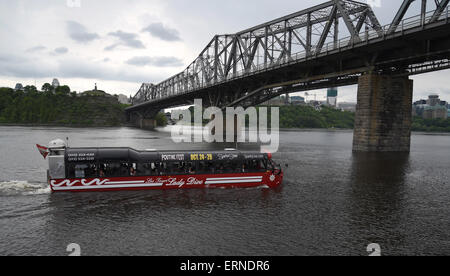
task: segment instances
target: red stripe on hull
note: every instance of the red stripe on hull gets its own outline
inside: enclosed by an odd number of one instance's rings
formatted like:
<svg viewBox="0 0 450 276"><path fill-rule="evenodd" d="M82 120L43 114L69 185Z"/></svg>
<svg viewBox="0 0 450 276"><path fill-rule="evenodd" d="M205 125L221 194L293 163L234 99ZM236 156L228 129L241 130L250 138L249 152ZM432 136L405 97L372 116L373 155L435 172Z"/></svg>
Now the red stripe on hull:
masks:
<svg viewBox="0 0 450 276"><path fill-rule="evenodd" d="M52 192L93 192L122 191L151 190L197 189L220 188L246 188L263 186L267 186L272 189L282 184L283 177L283 172L278 175L271 172L262 173L207 175L188 175L166 176L136 177L114 178L69 179L51 180L49 182Z"/></svg>

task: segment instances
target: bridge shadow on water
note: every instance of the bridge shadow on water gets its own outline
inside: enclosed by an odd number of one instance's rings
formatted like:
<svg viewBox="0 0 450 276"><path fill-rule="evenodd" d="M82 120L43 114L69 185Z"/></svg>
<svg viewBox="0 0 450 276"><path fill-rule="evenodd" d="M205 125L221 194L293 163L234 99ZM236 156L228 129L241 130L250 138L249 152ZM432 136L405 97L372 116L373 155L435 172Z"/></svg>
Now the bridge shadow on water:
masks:
<svg viewBox="0 0 450 276"><path fill-rule="evenodd" d="M393 251L398 252L397 248L402 247L405 237L402 229L406 222L405 220L404 207L406 203L406 176L410 169L410 153L353 153L352 162L351 179L352 179L349 197L349 230L356 240L363 245L367 245L371 243L379 243L386 255Z"/></svg>

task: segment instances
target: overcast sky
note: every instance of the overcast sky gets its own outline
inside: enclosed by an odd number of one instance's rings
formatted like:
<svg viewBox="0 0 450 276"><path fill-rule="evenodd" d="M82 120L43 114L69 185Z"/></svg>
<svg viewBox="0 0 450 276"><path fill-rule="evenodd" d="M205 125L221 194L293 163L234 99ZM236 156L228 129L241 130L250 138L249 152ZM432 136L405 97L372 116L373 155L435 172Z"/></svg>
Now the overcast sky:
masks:
<svg viewBox="0 0 450 276"><path fill-rule="evenodd" d="M14 87L17 82L27 85L35 85L40 89L45 82L51 82L53 78L58 78L61 84L66 84L76 91L91 90L96 82L99 88L113 94L135 95L142 82L157 83L183 70L194 60L215 34L233 33L321 3L326 1L306 0L229 0L225 1L213 0L40 0L0 0L0 86ZM450 71L446 70L414 77L414 99L424 98L431 93L439 93L443 99L450 101ZM373 8L382 25L390 23L403 0L381 0L381 6ZM339 101L356 101L356 86L341 87ZM416 1L408 15L419 14L420 1ZM325 94L324 90L312 92L317 93L320 100ZM430 1L430 11L434 4Z"/></svg>

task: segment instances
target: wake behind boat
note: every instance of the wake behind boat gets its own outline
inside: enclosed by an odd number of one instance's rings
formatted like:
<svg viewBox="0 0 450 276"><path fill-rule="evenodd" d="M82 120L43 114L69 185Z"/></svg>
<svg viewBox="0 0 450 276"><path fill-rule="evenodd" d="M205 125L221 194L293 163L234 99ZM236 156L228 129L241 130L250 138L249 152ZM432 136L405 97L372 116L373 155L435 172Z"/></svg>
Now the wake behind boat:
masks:
<svg viewBox="0 0 450 276"><path fill-rule="evenodd" d="M233 150L217 151L213 152L159 151L152 150L140 151L130 148L69 148L64 141L60 140L51 141L48 148L37 145L44 158L48 156L49 168L47 173L48 177L48 182L53 192L111 191L126 190L171 189L204 188L229 188L266 186L273 188L281 185L283 177L281 167L273 162L271 153L256 153Z"/></svg>

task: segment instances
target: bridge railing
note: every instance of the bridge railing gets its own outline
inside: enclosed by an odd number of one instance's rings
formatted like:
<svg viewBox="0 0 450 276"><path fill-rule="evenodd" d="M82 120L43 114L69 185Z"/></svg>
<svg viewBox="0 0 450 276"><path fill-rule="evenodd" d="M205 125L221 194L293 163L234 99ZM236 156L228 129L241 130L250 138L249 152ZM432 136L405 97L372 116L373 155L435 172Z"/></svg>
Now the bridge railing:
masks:
<svg viewBox="0 0 450 276"><path fill-rule="evenodd" d="M223 78L217 78L217 80L212 82L206 82L203 78L194 84L188 80L195 76L185 75L186 71L181 73L170 79L157 85L152 86L151 89L154 89L152 99L147 101L157 100L174 96L182 95L210 87L222 84L233 80L261 73L266 71L316 58L325 55L336 52L363 44L369 44L374 40L382 38L387 40L391 35L395 36L408 30L427 25L430 20L434 15L435 11L426 12L425 18L419 15L403 19L392 34L388 35L391 25L382 26L382 33L375 30L366 30L359 32L359 40L355 41L354 37L349 36L341 39L324 44L320 51L313 50L309 52L303 51L292 54L281 59L273 63L266 63L255 65L249 70L241 70ZM437 21L445 20L448 24L450 16L449 7L447 7L445 11L440 15ZM143 103L143 98L139 99L139 95L136 95L132 105ZM166 91L163 89L172 89ZM174 87L176 84L177 88Z"/></svg>

